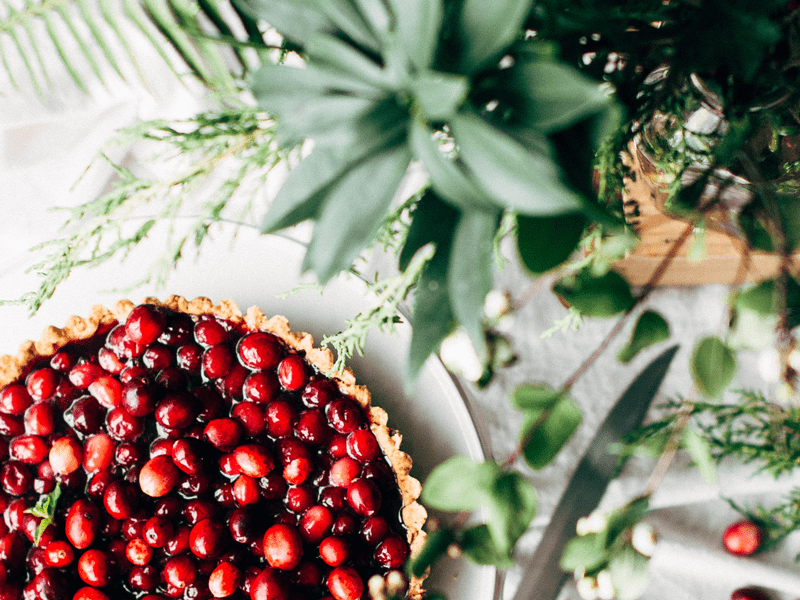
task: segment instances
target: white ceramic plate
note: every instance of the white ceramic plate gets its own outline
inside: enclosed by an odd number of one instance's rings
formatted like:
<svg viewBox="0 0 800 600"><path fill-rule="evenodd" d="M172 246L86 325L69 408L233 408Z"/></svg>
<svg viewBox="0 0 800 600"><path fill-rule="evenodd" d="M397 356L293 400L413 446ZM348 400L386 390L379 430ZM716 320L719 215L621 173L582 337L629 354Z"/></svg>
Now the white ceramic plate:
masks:
<svg viewBox="0 0 800 600"><path fill-rule="evenodd" d="M122 296L138 302L148 295L162 297L174 293L189 298L205 295L216 302L230 297L243 309L256 304L267 314L283 314L289 319L293 329L308 331L318 342L324 334L343 330L346 320L370 305L371 299L361 281L354 277L341 277L330 282L322 292L308 290L283 298L277 297L310 280L300 276L304 248L296 242L275 236L260 236L248 230L240 230L235 241L225 232L203 249L198 260L185 260L170 277L164 291L145 286L126 292L108 292L140 280L159 247L157 240L147 242L142 249L123 263L108 264L91 270L77 270L31 320L22 307L0 307L0 353L14 353L23 340L37 338L45 325L62 325L71 314L86 315L94 303L110 304ZM484 457L483 447L463 394L438 360L429 360L414 393L405 393L403 374L411 327L402 323L395 335L370 332L365 357L355 357L350 364L359 382L368 385L376 404L385 408L390 416L389 425L404 433L403 447L414 459L412 474L422 481L436 465L453 455L463 454L479 460ZM488 567L479 567L463 561L443 560L436 568L425 587L443 592L451 600L488 600L494 597L496 570ZM26 264L0 264L0 293L4 299L13 298L30 289L36 282L21 274Z"/></svg>

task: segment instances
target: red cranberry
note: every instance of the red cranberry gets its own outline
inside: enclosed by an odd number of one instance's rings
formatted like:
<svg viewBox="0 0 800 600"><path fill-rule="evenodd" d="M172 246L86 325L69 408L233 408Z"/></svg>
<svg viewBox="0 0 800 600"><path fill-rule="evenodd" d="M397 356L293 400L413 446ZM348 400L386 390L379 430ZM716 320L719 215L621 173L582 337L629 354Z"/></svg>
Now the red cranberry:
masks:
<svg viewBox="0 0 800 600"><path fill-rule="evenodd" d="M284 496L288 488L288 487L279 470L275 470L259 480L259 484L261 488L262 497L267 500L275 500Z"/></svg>
<svg viewBox="0 0 800 600"><path fill-rule="evenodd" d="M234 594L238 589L242 576L241 571L235 566L229 562L222 562L214 569L209 577L208 586L211 593L215 598L225 598Z"/></svg>
<svg viewBox="0 0 800 600"><path fill-rule="evenodd" d="M175 355L174 350L165 345L156 343L149 346L142 355L142 362L150 371L160 371L172 367L175 361Z"/></svg>
<svg viewBox="0 0 800 600"><path fill-rule="evenodd" d="M79 389L86 389L96 380L105 374L104 369L97 364L89 362L84 362L74 366L68 373L68 379L73 386Z"/></svg>
<svg viewBox="0 0 800 600"><path fill-rule="evenodd" d="M162 400L158 404L155 411L155 419L163 426L169 429L184 428L191 424L195 420L197 412L193 396L186 392L169 394Z"/></svg>
<svg viewBox="0 0 800 600"><path fill-rule="evenodd" d="M70 596L69 586L65 575L58 570L49 567L44 569L38 574L34 578L31 584L36 600L68 600Z"/></svg>
<svg viewBox="0 0 800 600"><path fill-rule="evenodd" d="M58 385L61 380L61 375L56 371L49 367L44 367L36 370L29 374L26 380L26 389L33 402L40 402L48 400L54 396Z"/></svg>
<svg viewBox="0 0 800 600"><path fill-rule="evenodd" d="M353 567L347 566L337 566L329 574L327 583L329 591L335 600L358 600L362 596L364 589L364 584L359 574Z"/></svg>
<svg viewBox="0 0 800 600"><path fill-rule="evenodd" d="M309 376L306 362L302 357L296 354L291 354L282 360L278 368L278 373L279 381L285 389L292 391L296 391L305 387L309 380Z"/></svg>
<svg viewBox="0 0 800 600"><path fill-rule="evenodd" d="M65 531L67 539L78 549L82 549L86 548L92 544L102 528L103 520L100 509L95 504L88 500L82 499L78 499L70 508L67 514Z"/></svg>
<svg viewBox="0 0 800 600"><path fill-rule="evenodd" d="M31 405L32 400L26 388L22 385L17 383L6 386L0 393L0 411L14 415L21 415Z"/></svg>
<svg viewBox="0 0 800 600"><path fill-rule="evenodd" d="M378 487L372 480L361 478L356 480L347 487L347 500L351 507L358 515L368 517L374 515L380 507L381 503L381 494Z"/></svg>
<svg viewBox="0 0 800 600"><path fill-rule="evenodd" d="M312 461L306 458L297 458L290 461L289 465L286 465L283 471L283 478L291 485L300 485L307 481L312 474L314 467Z"/></svg>
<svg viewBox="0 0 800 600"><path fill-rule="evenodd" d="M353 515L349 513L340 513L335 520L332 529L332 533L341 536L354 536L358 531L359 523L357 518Z"/></svg>
<svg viewBox="0 0 800 600"><path fill-rule="evenodd" d="M241 473L250 477L259 478L266 476L274 467L274 459L268 449L261 445L257 444L248 444L237 447L233 452L233 457Z"/></svg>
<svg viewBox="0 0 800 600"><path fill-rule="evenodd" d="M251 600L289 600L290 596L290 590L289 583L280 569L274 568L266 568L256 577L252 581L250 585L250 596Z"/></svg>
<svg viewBox="0 0 800 600"><path fill-rule="evenodd" d="M167 324L165 330L157 341L170 346L182 346L192 341L193 337L193 333L194 323L189 315L178 312L169 312L167 316Z"/></svg>
<svg viewBox="0 0 800 600"><path fill-rule="evenodd" d="M178 478L180 472L173 461L169 456L161 455L150 459L143 467L139 475L139 484L143 492L147 495L153 497L160 497L165 495L171 491L178 482Z"/></svg>
<svg viewBox="0 0 800 600"><path fill-rule="evenodd" d="M240 362L245 366L255 370L273 369L277 367L284 353L282 341L276 336L267 332L255 332L242 337L238 344L237 351Z"/></svg>
<svg viewBox="0 0 800 600"><path fill-rule="evenodd" d="M18 574L22 574L25 567L26 544L23 537L20 533L13 531L0 538L0 561L8 570Z"/></svg>
<svg viewBox="0 0 800 600"><path fill-rule="evenodd" d="M314 494L309 487L302 485L300 486L292 486L287 490L285 502L288 509L297 514L302 514L312 506L314 505Z"/></svg>
<svg viewBox="0 0 800 600"><path fill-rule="evenodd" d="M293 434L294 425L297 418L297 411L291 402L284 399L280 399L270 403L267 407L266 414L267 432L272 436L276 438L282 438L290 436Z"/></svg>
<svg viewBox="0 0 800 600"><path fill-rule="evenodd" d="M180 525L176 532L167 544L165 548L166 553L171 556L178 555L183 553L189 551L189 541L191 528L186 525Z"/></svg>
<svg viewBox="0 0 800 600"><path fill-rule="evenodd" d="M291 570L298 566L302 558L303 552L303 545L301 535L295 526L283 524L276 524L269 528L264 535L263 543L265 556L270 566L285 570Z"/></svg>
<svg viewBox="0 0 800 600"><path fill-rule="evenodd" d="M138 417L144 417L150 414L154 411L159 398L159 392L157 386L148 379L144 377L135 377L127 382L124 386L122 393L121 404L131 415Z"/></svg>
<svg viewBox="0 0 800 600"><path fill-rule="evenodd" d="M216 379L221 378L229 373L234 363L234 358L233 353L229 346L222 344L218 344L207 349L203 355L202 366L203 374L210 379Z"/></svg>
<svg viewBox="0 0 800 600"><path fill-rule="evenodd" d="M149 563L152 559L154 553L152 547L141 538L134 538L128 542L125 552L127 559L131 564L141 566Z"/></svg>
<svg viewBox="0 0 800 600"><path fill-rule="evenodd" d="M201 371L203 351L202 347L197 344L192 343L181 346L176 353L176 363L178 367L193 375L200 375Z"/></svg>
<svg viewBox="0 0 800 600"><path fill-rule="evenodd" d="M13 496L20 496L26 494L30 489L33 483L33 477L28 467L23 463L16 461L9 461L0 468L0 482L4 491Z"/></svg>
<svg viewBox="0 0 800 600"><path fill-rule="evenodd" d="M218 321L212 318L203 318L195 324L194 331L195 340L200 344L206 347L222 344L228 340L229 336L227 329Z"/></svg>
<svg viewBox="0 0 800 600"><path fill-rule="evenodd" d="M747 587L749 588L741 588L734 591L729 600L770 600L770 597L761 589Z"/></svg>
<svg viewBox="0 0 800 600"><path fill-rule="evenodd" d="M255 538L257 529L259 524L259 520L254 507L246 506L235 509L229 520L229 530L232 537L235 541L241 544L247 544Z"/></svg>
<svg viewBox="0 0 800 600"><path fill-rule="evenodd" d="M216 503L207 499L195 499L186 503L183 512L184 519L189 523L193 525L201 521L215 516L219 509Z"/></svg>
<svg viewBox="0 0 800 600"><path fill-rule="evenodd" d="M138 495L133 485L125 481L113 481L107 485L103 498L103 502L107 512L116 519L126 519L132 516L137 505Z"/></svg>
<svg viewBox="0 0 800 600"><path fill-rule="evenodd" d="M331 402L326 409L326 413L330 424L337 432L347 434L360 429L363 423L363 411L354 401L348 398L342 398Z"/></svg>
<svg viewBox="0 0 800 600"><path fill-rule="evenodd" d="M169 559L164 567L164 577L167 583L181 590L195 581L197 574L197 566L194 560L190 556L183 554L184 555L175 556Z"/></svg>
<svg viewBox="0 0 800 600"><path fill-rule="evenodd" d="M396 534L389 534L377 547L375 553L375 558L380 565L386 568L395 569L402 567L408 557L409 551L409 547L407 541L402 537Z"/></svg>
<svg viewBox="0 0 800 600"><path fill-rule="evenodd" d="M747 520L743 520L734 523L727 528L723 535L723 542L727 550L733 554L742 555L750 555L756 552L761 545L763 537L763 533L760 527L751 521Z"/></svg>
<svg viewBox="0 0 800 600"><path fill-rule="evenodd" d="M348 487L361 473L361 464L357 461L349 457L339 458L331 467L329 478L332 485L339 487Z"/></svg>
<svg viewBox="0 0 800 600"><path fill-rule="evenodd" d="M244 428L238 420L230 418L222 418L210 421L206 426L204 430L204 435L205 439L218 449L224 452L230 452L236 447L244 432Z"/></svg>
<svg viewBox="0 0 800 600"><path fill-rule="evenodd" d="M114 352L106 348L101 348L98 352L98 363L100 367L107 372L114 374L120 374L125 369L125 365Z"/></svg>
<svg viewBox="0 0 800 600"><path fill-rule="evenodd" d="M46 436L52 433L55 427L55 411L53 405L49 403L41 403L33 405L26 410L24 417L25 432L29 434L42 436Z"/></svg>
<svg viewBox="0 0 800 600"><path fill-rule="evenodd" d="M155 590L159 583L159 574L155 567L151 564L147 564L142 566L135 566L129 571L127 580L128 584L132 590L140 592L151 592ZM155 596L159 600L163 600L163 596ZM141 598L143 599L152 597L149 595Z"/></svg>
<svg viewBox="0 0 800 600"><path fill-rule="evenodd" d="M335 433L328 445L328 454L335 460L348 456L346 444L347 435Z"/></svg>
<svg viewBox="0 0 800 600"><path fill-rule="evenodd" d="M363 541L370 546L375 546L382 541L383 541L389 532L389 526L387 521L382 517L377 515L368 518L364 523L360 533Z"/></svg>
<svg viewBox="0 0 800 600"><path fill-rule="evenodd" d="M258 371L250 374L245 380L243 386L243 395L245 399L264 404L274 401L278 396L280 389L280 384L276 374L270 371Z"/></svg>
<svg viewBox="0 0 800 600"><path fill-rule="evenodd" d="M266 428L265 418L266 414L264 406L253 402L245 401L236 405L231 412L231 416L241 422L245 430L246 435L253 437L258 436L265 432Z"/></svg>
<svg viewBox="0 0 800 600"><path fill-rule="evenodd" d="M225 416L226 412L226 407L223 399L220 395L214 388L207 385L202 385L194 388L192 392L199 404L199 412L196 418L201 422L208 423L215 419Z"/></svg>
<svg viewBox="0 0 800 600"><path fill-rule="evenodd" d="M163 310L153 305L143 304L134 308L128 317L125 323L125 334L134 342L146 346L151 344L157 340L165 331L167 324L167 320L166 315Z"/></svg>
<svg viewBox="0 0 800 600"><path fill-rule="evenodd" d="M221 393L227 398L231 400L241 400L243 396L243 385L250 372L245 368L238 364L233 364L228 373L221 379L217 380L217 386Z"/></svg>
<svg viewBox="0 0 800 600"><path fill-rule="evenodd" d="M307 587L316 587L322 585L323 581L323 573L322 568L317 561L303 560L292 574L292 579L296 585Z"/></svg>
<svg viewBox="0 0 800 600"><path fill-rule="evenodd" d="M340 395L338 387L336 383L329 379L316 379L308 383L304 389L301 397L304 404L309 407L323 409L332 401Z"/></svg>
<svg viewBox="0 0 800 600"><path fill-rule="evenodd" d="M68 474L74 472L81 466L83 458L83 449L79 441L71 437L62 437L54 442L49 453L49 461L51 466L56 474Z"/></svg>
<svg viewBox="0 0 800 600"><path fill-rule="evenodd" d="M162 516L153 516L146 521L143 530L143 537L146 543L152 547L159 548L166 546L167 542L172 538L174 531L172 521L166 517Z"/></svg>
<svg viewBox="0 0 800 600"><path fill-rule="evenodd" d="M103 471L110 468L114 461L115 449L115 443L106 433L100 433L94 435L86 440L84 444L83 466L89 472Z"/></svg>
<svg viewBox="0 0 800 600"><path fill-rule="evenodd" d="M53 355L50 361L50 366L57 371L68 372L77 363L78 357L68 348L62 348Z"/></svg>
<svg viewBox="0 0 800 600"><path fill-rule="evenodd" d="M166 517L173 520L180 516L183 509L184 503L181 498L176 495L167 495L159 499L154 508L154 516Z"/></svg>
<svg viewBox="0 0 800 600"><path fill-rule="evenodd" d="M350 558L351 554L350 546L345 538L337 536L328 536L321 541L319 545L320 558L328 565L334 567L341 565Z"/></svg>
<svg viewBox="0 0 800 600"><path fill-rule="evenodd" d="M198 473L203 466L203 460L201 446L199 441L191 439L182 438L175 441L172 446L172 458L179 469L190 475Z"/></svg>
<svg viewBox="0 0 800 600"><path fill-rule="evenodd" d="M0 413L0 435L10 438L20 435L24 433L24 424L21 418L16 416Z"/></svg>
<svg viewBox="0 0 800 600"><path fill-rule="evenodd" d="M112 351L121 358L128 359L139 357L145 349L145 345L133 341L126 333L125 326L121 324L110 331L106 339L106 347Z"/></svg>
<svg viewBox="0 0 800 600"><path fill-rule="evenodd" d="M86 586L79 589L75 594L71 600L110 600L108 596L100 590L96 588Z"/></svg>
<svg viewBox="0 0 800 600"><path fill-rule="evenodd" d="M235 499L239 506L243 506L257 503L261 497L261 491L259 485L258 480L252 477L245 475L239 475L233 485L233 494Z"/></svg>
<svg viewBox="0 0 800 600"><path fill-rule="evenodd" d="M73 546L68 542L61 540L57 540L49 542L44 549L45 553L45 560L48 566L58 568L63 568L71 564L74 559L74 555Z"/></svg>
<svg viewBox="0 0 800 600"><path fill-rule="evenodd" d="M155 380L156 384L168 392L180 392L185 390L188 385L187 373L176 367L167 367L158 373Z"/></svg>
<svg viewBox="0 0 800 600"><path fill-rule="evenodd" d="M103 587L109 583L112 569L109 555L105 552L99 549L89 549L80 558L78 562L78 573L80 577L85 583L94 587Z"/></svg>
<svg viewBox="0 0 800 600"><path fill-rule="evenodd" d="M82 434L88 435L98 432L106 415L105 410L93 396L82 396L74 401L64 415L65 421L76 431Z"/></svg>
<svg viewBox="0 0 800 600"><path fill-rule="evenodd" d="M333 515L329 509L325 506L317 505L310 508L303 513L299 523L299 527L301 535L306 543L317 544L331 532L334 519Z"/></svg>
<svg viewBox="0 0 800 600"><path fill-rule="evenodd" d="M27 464L34 465L43 461L48 455L48 445L46 441L39 436L31 435L22 435L12 439L9 445L9 454L11 458Z"/></svg>
<svg viewBox="0 0 800 600"><path fill-rule="evenodd" d="M330 486L322 488L320 495L320 501L322 505L335 511L340 512L346 508L346 487Z"/></svg>
<svg viewBox="0 0 800 600"><path fill-rule="evenodd" d="M126 467L130 467L142 464L148 459L148 453L143 444L135 442L121 442L115 451L114 459L117 464Z"/></svg>
<svg viewBox="0 0 800 600"><path fill-rule="evenodd" d="M378 458L380 451L380 447L373 433L367 429L361 429L348 434L346 442L347 451L351 457L363 463L368 463Z"/></svg>
<svg viewBox="0 0 800 600"><path fill-rule="evenodd" d="M321 410L315 409L302 412L295 425L294 431L296 436L303 441L311 445L318 446L326 444L332 437L333 431L328 425L327 419Z"/></svg>
<svg viewBox="0 0 800 600"><path fill-rule="evenodd" d="M105 375L98 378L89 385L88 390L91 395L97 399L100 404L107 408L113 408L120 405L122 401L123 385L119 380L110 375Z"/></svg>
<svg viewBox="0 0 800 600"><path fill-rule="evenodd" d="M195 524L191 531L189 544L191 551L197 556L202 559L213 559L220 555L224 549L228 539L228 534L227 529L223 523L214 519L205 519Z"/></svg>
<svg viewBox="0 0 800 600"><path fill-rule="evenodd" d="M144 431L144 419L131 415L128 411L121 407L117 407L109 411L106 417L106 428L109 434L114 438L118 440L133 440L139 437Z"/></svg>

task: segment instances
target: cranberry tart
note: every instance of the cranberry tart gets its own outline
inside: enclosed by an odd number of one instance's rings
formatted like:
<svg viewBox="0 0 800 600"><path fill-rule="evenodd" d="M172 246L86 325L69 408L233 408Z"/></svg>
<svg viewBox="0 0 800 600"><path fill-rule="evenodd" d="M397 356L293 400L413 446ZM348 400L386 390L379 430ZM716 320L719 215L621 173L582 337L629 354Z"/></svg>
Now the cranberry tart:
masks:
<svg viewBox="0 0 800 600"><path fill-rule="evenodd" d="M328 377L333 364L331 352L314 347L310 335L291 332L285 317L268 318L256 307L244 314L229 300L217 306L203 297L190 302L174 295L162 303L150 298L138 306L123 300L112 309L96 306L88 318L71 317L64 329L48 328L38 343L24 343L16 357L0 356L0 537L0 600L145 600L229 598L233 600L358 600L402 590L413 600L422 597L421 580L406 581L401 569L407 557L422 545L425 510L417 503L420 483L409 475L411 460L400 449L400 435L387 428L387 413L370 403L370 396L349 371Z"/></svg>

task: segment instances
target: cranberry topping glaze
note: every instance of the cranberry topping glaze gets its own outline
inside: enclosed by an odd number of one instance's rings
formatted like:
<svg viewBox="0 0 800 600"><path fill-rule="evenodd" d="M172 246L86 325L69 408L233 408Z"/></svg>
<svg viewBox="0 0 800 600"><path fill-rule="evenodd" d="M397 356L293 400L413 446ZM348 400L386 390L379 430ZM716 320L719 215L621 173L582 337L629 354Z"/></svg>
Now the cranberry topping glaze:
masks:
<svg viewBox="0 0 800 600"><path fill-rule="evenodd" d="M369 395L348 370L330 379L331 353L314 347L309 335L292 333L283 317L268 319L254 307L243 316L231 301L215 306L204 297L191 302L175 296L162 303L150 298L137 307L124 300L113 311L97 306L88 319L72 318L64 330L49 328L40 342L24 344L17 357L0 356L0 509L4 510L0 528L0 597L15 600L231 599L236 600L356 600L367 596L370 580L400 569L408 556L422 545L425 511L416 501L420 484L409 475L410 459L399 450L400 436L386 427L386 413L370 404ZM421 597L421 580L410 581L408 597ZM42 524L44 499L49 499L52 519Z"/></svg>

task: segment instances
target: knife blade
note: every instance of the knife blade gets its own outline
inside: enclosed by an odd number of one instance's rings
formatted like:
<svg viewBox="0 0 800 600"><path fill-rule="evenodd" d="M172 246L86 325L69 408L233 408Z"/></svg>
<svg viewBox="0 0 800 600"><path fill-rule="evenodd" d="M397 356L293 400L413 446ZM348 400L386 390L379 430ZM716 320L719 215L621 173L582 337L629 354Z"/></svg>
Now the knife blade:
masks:
<svg viewBox="0 0 800 600"><path fill-rule="evenodd" d="M619 467L619 458L608 451L610 445L620 441L623 436L640 426L659 388L678 349L677 345L669 348L650 363L634 380L620 397L599 428L555 509L538 547L527 563L522 579L513 600L554 600L568 576L559 568L559 561L565 546L575 534L578 519L596 508Z"/></svg>

